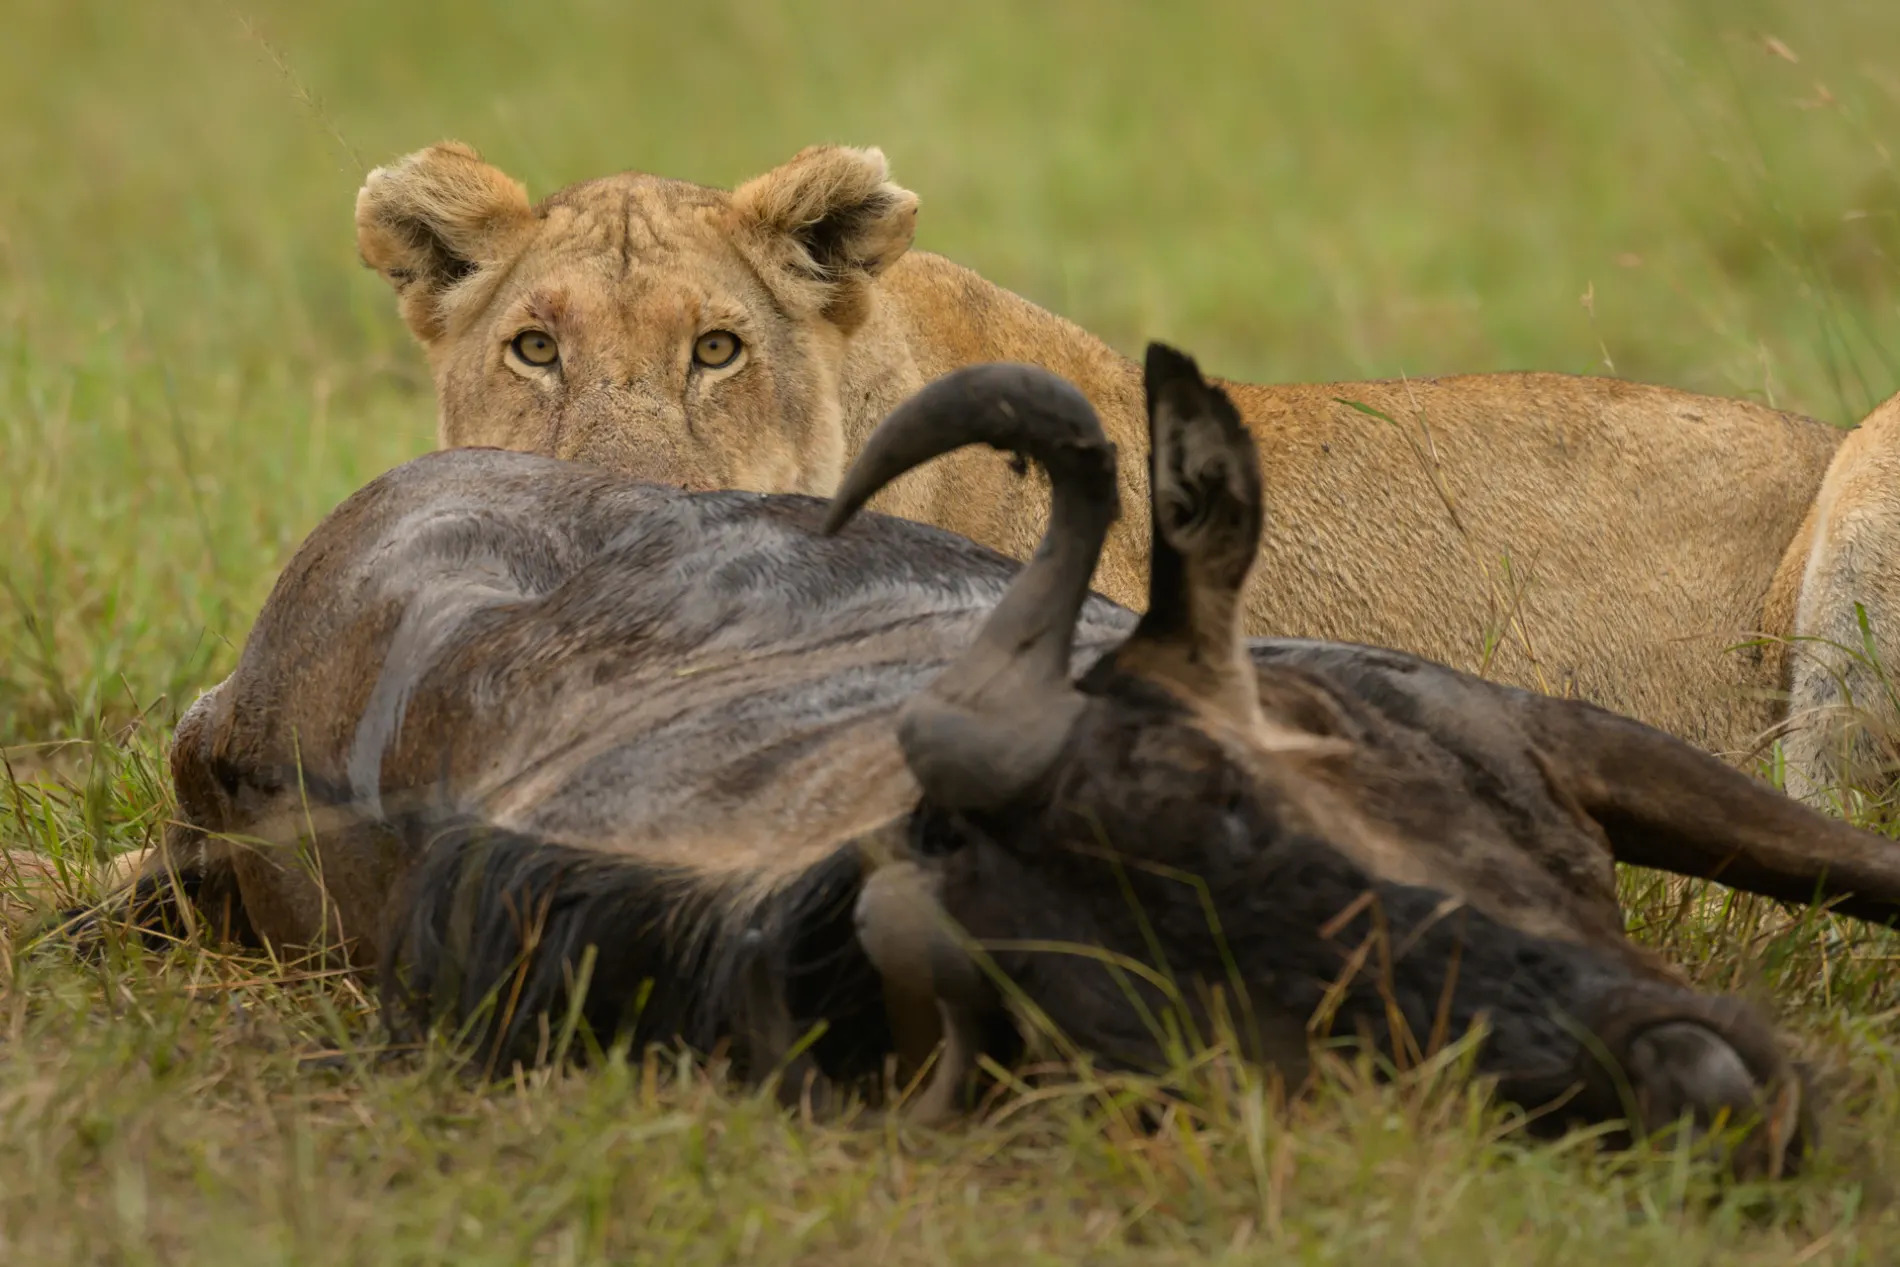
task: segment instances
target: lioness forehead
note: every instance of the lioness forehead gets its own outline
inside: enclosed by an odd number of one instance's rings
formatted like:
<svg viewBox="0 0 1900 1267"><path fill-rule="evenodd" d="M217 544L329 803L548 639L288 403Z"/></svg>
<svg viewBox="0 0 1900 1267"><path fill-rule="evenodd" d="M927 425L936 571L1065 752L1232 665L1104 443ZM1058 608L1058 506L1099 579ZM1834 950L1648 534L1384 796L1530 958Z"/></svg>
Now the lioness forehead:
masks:
<svg viewBox="0 0 1900 1267"><path fill-rule="evenodd" d="M579 368L583 337L598 354L610 346L670 348L670 340L703 317L717 323L738 321L738 312L754 308L754 275L742 262L732 234L729 196L718 190L635 172L568 187L534 207L535 231L486 298L465 309L470 322L537 323L562 338L570 372Z"/></svg>
<svg viewBox="0 0 1900 1267"><path fill-rule="evenodd" d="M653 248L672 233L705 225L706 213L729 209L732 200L728 192L687 182L628 171L614 176L577 183L547 196L534 209L542 221L568 221L563 227L620 229L620 240L612 244L633 252Z"/></svg>

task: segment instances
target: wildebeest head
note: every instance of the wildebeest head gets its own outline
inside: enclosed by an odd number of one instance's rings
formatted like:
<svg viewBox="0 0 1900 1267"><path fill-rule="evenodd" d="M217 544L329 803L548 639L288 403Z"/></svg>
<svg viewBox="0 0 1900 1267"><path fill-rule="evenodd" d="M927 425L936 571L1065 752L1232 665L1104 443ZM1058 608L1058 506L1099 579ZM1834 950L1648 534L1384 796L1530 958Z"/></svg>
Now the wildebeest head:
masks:
<svg viewBox="0 0 1900 1267"><path fill-rule="evenodd" d="M921 1111L945 1111L1005 992L1032 1005L1081 1048L1134 1067L1164 1064L1169 1016L1190 1033L1223 1018L1247 1052L1299 1069L1314 1030L1368 1041L1400 1058L1484 1024L1480 1064L1520 1104L1565 1103L1549 1120L1632 1118L1641 1128L1749 1117L1760 1122L1740 1163L1778 1171L1803 1143L1802 1090L1768 1029L1745 1005L1684 990L1614 930L1511 907L1553 852L1602 853L1593 825L1525 850L1525 824L1466 788L1457 815L1401 735L1324 679L1256 666L1242 637L1237 600L1256 553L1264 511L1256 453L1230 402L1184 356L1156 345L1147 356L1154 542L1149 605L1134 632L1076 681L1069 670L1071 632L1115 506L1114 455L1085 400L1060 379L1025 366L980 366L940 380L890 416L840 487L827 528L836 532L878 489L913 466L964 444L981 442L1029 455L1050 473L1054 503L1046 538L963 658L905 708L898 726L903 753L923 792L918 809L893 828L858 903L860 941L883 977L895 1036L912 1060L947 1040ZM1494 858L1486 885L1420 884L1418 875L1472 875L1458 855L1483 848Z"/></svg>

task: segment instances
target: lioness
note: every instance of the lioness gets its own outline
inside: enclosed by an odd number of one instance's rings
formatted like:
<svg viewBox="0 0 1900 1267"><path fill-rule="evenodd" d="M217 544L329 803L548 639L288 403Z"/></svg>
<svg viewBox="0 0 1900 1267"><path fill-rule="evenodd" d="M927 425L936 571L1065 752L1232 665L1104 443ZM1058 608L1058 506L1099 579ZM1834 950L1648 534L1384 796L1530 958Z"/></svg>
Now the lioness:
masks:
<svg viewBox="0 0 1900 1267"><path fill-rule="evenodd" d="M1851 432L1758 405L1603 378L1512 373L1349 384L1259 386L1225 383L1259 445L1275 506L1245 603L1248 630L1384 644L1547 692L1574 693L1736 757L1786 726L1790 791L1808 794L1838 773L1842 680L1859 706L1878 706L1886 692L1865 659L1785 637L1862 645L1854 604L1885 634L1900 620L1900 397ZM880 150L816 146L730 192L633 172L574 185L531 204L524 187L459 143L443 142L370 173L356 200L360 255L397 289L401 313L432 362L443 446L493 445L574 459L686 486L828 494L877 421L927 381L974 361L1009 360L1039 364L1079 384L1123 450L1140 452L1145 416L1139 368L1083 330L939 256L911 250L918 198L892 182ZM1003 456L969 451L908 476L879 500L879 509L935 523L1023 557L1039 538L1047 496ZM1116 527L1094 579L1110 598L1137 603L1145 591L1147 471L1124 462L1122 504L1139 510Z"/></svg>

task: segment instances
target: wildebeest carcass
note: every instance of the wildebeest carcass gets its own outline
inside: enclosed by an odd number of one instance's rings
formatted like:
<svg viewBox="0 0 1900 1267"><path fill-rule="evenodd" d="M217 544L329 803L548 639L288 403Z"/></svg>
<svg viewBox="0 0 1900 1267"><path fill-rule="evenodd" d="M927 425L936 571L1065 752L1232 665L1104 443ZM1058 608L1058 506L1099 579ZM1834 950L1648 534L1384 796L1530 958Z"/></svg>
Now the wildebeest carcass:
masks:
<svg viewBox="0 0 1900 1267"><path fill-rule="evenodd" d="M424 456L373 481L313 532L278 581L232 674L181 720L171 760L182 818L129 899L153 909L168 890L237 937L333 947L376 976L397 1025L467 1024L491 1058L534 1060L572 1007L596 1036L729 1047L744 1072L771 1073L794 1037L825 1023L804 1060L832 1078L944 1051L919 1101L946 1109L979 1048L1006 1039L1005 1006L1032 1005L1079 1047L1120 1065L1154 1065L1163 1046L1148 1018L1172 1006L1203 1023L1220 1006L1251 1055L1299 1068L1314 1015L1385 1046L1487 1026L1477 1061L1509 1098L1534 1107L1566 1096L1568 1119L1755 1116L1754 1161L1776 1170L1804 1138L1801 1085L1766 1024L1743 1002L1697 994L1623 934L1612 857L1887 919L1900 910L1900 862L1887 842L1815 813L1678 740L1590 706L1499 687L1403 654L1352 645L1242 639L1235 599L1251 565L1263 514L1260 470L1231 408L1185 357L1156 346L1148 358L1154 532L1150 603L1139 619L1086 590L1116 499L1113 456L1086 401L1060 378L1020 365L975 366L932 384L883 423L835 499L683 491L519 453L466 449ZM1048 473L1053 504L1046 540L1027 567L929 526L855 512L880 488L931 457L977 441L1017 452Z"/></svg>

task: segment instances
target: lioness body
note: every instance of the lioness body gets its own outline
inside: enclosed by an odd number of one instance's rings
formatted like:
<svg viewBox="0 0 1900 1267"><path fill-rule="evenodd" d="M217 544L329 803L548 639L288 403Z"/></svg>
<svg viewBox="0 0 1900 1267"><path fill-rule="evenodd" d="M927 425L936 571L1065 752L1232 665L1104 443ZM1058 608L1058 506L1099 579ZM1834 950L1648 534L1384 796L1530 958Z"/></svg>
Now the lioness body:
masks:
<svg viewBox="0 0 1900 1267"><path fill-rule="evenodd" d="M1842 631L1862 600L1878 632L1887 626L1885 565L1900 529L1879 471L1900 448L1900 425L1843 449L1840 429L1756 405L1603 378L1527 373L1331 385L1227 385L1260 449L1275 502L1245 604L1250 632L1348 639L1393 646L1534 689L1582 696L1729 755L1748 755L1785 716L1789 692L1805 707L1826 707L1842 667L1863 704L1877 692L1853 664L1738 643ZM431 355L444 445L486 444L549 454L688 485L827 494L880 417L926 382L964 364L1007 359L1045 366L1081 386L1123 451L1139 451L1144 422L1138 367L1080 328L940 257L910 250L917 200L891 182L878 152L817 147L731 193L634 173L573 186L531 206L522 187L459 145L439 145L372 174L357 203L361 252L399 288L405 318ZM939 524L1022 558L1039 538L1045 494L1001 456L968 451L903 479L877 508ZM1108 597L1131 603L1144 592L1146 470L1123 463L1124 505L1136 510L1113 531L1095 580ZM1790 789L1824 772L1825 728L1811 724L1790 741ZM531 365L517 350L524 331L539 341L554 361ZM699 354L729 332L740 351L718 365ZM1836 457L1832 502L1816 501Z"/></svg>
<svg viewBox="0 0 1900 1267"><path fill-rule="evenodd" d="M1388 645L1530 688L1579 695L1719 751L1746 751L1776 718L1779 657L1730 648L1768 630L1763 606L1770 586L1846 431L1753 404L1610 379L1543 373L1508 373L1401 381L1278 385L1224 383L1259 446L1275 499L1246 601L1250 630ZM1123 448L1136 444L1141 417L1138 369L1091 336L939 257L912 251L881 278L873 321L895 327L889 342L912 351L905 390L962 364L1005 358L1046 365L1082 383ZM971 453L932 480L915 480L884 508L945 526L1023 558L1038 536L1040 493L995 456ZM1131 516L1112 537L1095 584L1124 603L1143 592L1146 519ZM954 339L942 337L940 313L975 317ZM1133 468L1127 505L1143 505L1146 472ZM866 380L892 382L883 356L860 371Z"/></svg>

